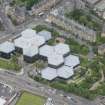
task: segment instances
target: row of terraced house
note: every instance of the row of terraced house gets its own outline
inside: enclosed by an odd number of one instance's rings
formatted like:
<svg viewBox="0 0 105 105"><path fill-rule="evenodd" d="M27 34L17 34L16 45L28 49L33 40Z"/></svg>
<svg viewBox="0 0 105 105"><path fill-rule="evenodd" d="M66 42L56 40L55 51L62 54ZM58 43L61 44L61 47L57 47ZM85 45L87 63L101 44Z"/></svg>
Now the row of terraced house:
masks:
<svg viewBox="0 0 105 105"><path fill-rule="evenodd" d="M69 20L68 22L68 20L63 18L59 16L50 15L49 17L48 15L47 21L52 23L54 25L62 29L71 33L76 37L83 40L91 42L95 42L96 40L96 31L93 30L86 27L82 25L81 25L73 20Z"/></svg>

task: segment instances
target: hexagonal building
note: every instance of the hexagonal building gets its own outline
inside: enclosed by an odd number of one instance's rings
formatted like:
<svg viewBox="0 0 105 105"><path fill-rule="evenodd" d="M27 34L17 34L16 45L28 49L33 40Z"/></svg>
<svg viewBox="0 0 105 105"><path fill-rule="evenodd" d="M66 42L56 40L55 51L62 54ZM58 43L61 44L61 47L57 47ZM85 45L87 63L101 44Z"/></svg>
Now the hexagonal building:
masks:
<svg viewBox="0 0 105 105"><path fill-rule="evenodd" d="M34 44L35 42L36 44L36 46L41 47L45 44L45 39L41 36L36 35L35 38Z"/></svg>
<svg viewBox="0 0 105 105"><path fill-rule="evenodd" d="M14 40L15 48L16 46L16 51L19 52L23 53L23 49L28 46L28 44L32 45L33 46L40 47L44 45L45 43L45 39L41 36L39 36L35 33L37 32L31 29L27 29L21 33L22 35L22 36Z"/></svg>
<svg viewBox="0 0 105 105"><path fill-rule="evenodd" d="M69 45L62 43L60 43L55 46L54 47L55 52L65 57L69 55L70 51Z"/></svg>
<svg viewBox="0 0 105 105"><path fill-rule="evenodd" d="M71 77L71 75L72 77L74 73L73 68L67 66L64 66L60 67L58 70L57 68L57 73L58 77L65 79L67 79Z"/></svg>
<svg viewBox="0 0 105 105"><path fill-rule="evenodd" d="M21 32L22 37L27 38L32 38L36 36L37 35L35 30L29 29L27 29Z"/></svg>
<svg viewBox="0 0 105 105"><path fill-rule="evenodd" d="M46 30L43 30L39 32L38 35L44 37L45 41L47 41L51 39L52 38L51 34L52 33Z"/></svg>
<svg viewBox="0 0 105 105"><path fill-rule="evenodd" d="M0 44L0 56L4 58L9 59L10 58L12 53L15 51L15 47L13 43L7 41L5 42L4 42Z"/></svg>
<svg viewBox="0 0 105 105"><path fill-rule="evenodd" d="M14 40L15 47L16 51L22 53L24 57L24 59L25 61L30 63L34 61L38 58L38 49L45 44L45 40L44 37L40 36L39 36L35 33L37 32L31 29L27 29L21 33L21 37L18 38Z"/></svg>
<svg viewBox="0 0 105 105"><path fill-rule="evenodd" d="M46 60L47 60L48 57L54 53L54 49L53 46L47 45L43 45L45 46L40 47L39 52L40 58Z"/></svg>
<svg viewBox="0 0 105 105"><path fill-rule="evenodd" d="M63 63L67 66L72 67L74 68L80 64L80 62L79 57L73 55L69 55L69 56L65 58L65 63Z"/></svg>
<svg viewBox="0 0 105 105"><path fill-rule="evenodd" d="M16 39L15 38L14 43L16 52L23 54L23 48L24 48L28 45L29 41L29 40L22 38L24 37L20 37Z"/></svg>
<svg viewBox="0 0 105 105"><path fill-rule="evenodd" d="M29 46L31 47L25 48L23 50L23 55L24 61L26 61L28 63L32 63L38 59L38 48L33 46Z"/></svg>
<svg viewBox="0 0 105 105"><path fill-rule="evenodd" d="M48 66L53 68L57 68L56 69L60 67L64 64L64 59L62 55L58 55L58 54L54 52L54 53L49 56L48 59Z"/></svg>
<svg viewBox="0 0 105 105"><path fill-rule="evenodd" d="M57 77L57 73L56 69L48 67L44 69L41 71L41 77L45 79L50 80L50 81L56 78Z"/></svg>

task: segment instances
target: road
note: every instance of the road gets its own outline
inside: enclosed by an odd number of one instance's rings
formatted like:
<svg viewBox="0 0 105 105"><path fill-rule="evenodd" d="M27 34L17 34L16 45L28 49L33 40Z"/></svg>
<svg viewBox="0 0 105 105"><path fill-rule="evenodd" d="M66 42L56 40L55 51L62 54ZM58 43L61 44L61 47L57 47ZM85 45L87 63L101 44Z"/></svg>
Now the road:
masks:
<svg viewBox="0 0 105 105"><path fill-rule="evenodd" d="M54 94L51 90L53 90L52 88L47 86L43 84L41 84L31 79L26 76L21 76L13 75L13 74L2 71L0 71L0 81L1 81L8 84L12 86L17 90L25 90L36 94L39 95L47 97L51 97L55 102L56 104L54 105L96 105L95 103L85 99L78 96L76 96L72 94L65 93L62 91L57 90ZM65 97L61 96L61 94L67 95L73 98L75 101L68 99Z"/></svg>
<svg viewBox="0 0 105 105"><path fill-rule="evenodd" d="M11 21L6 15L4 11L4 9L0 4L0 14L1 22L2 22L4 27L7 32L9 32L14 31L14 27Z"/></svg>

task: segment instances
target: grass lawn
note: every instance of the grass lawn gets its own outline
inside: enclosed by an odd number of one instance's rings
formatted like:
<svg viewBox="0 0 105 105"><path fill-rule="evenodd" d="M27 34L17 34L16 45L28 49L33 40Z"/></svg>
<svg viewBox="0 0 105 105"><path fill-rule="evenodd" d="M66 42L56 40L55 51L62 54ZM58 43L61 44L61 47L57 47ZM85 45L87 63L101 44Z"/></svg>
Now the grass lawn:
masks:
<svg viewBox="0 0 105 105"><path fill-rule="evenodd" d="M18 62L18 60L16 56L11 56L13 57L9 60L4 59L0 58L0 68L7 69L8 70L12 70L19 71L21 68L21 66Z"/></svg>
<svg viewBox="0 0 105 105"><path fill-rule="evenodd" d="M23 93L20 98L16 105L44 105L45 101L46 100L42 97L33 95L33 94L27 92L23 92Z"/></svg>

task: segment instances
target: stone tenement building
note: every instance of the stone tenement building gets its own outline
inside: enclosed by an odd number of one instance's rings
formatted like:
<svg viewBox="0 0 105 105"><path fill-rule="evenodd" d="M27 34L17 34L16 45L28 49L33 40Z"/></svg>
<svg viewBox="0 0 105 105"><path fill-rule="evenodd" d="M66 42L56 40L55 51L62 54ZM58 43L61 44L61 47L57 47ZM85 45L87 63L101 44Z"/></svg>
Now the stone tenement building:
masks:
<svg viewBox="0 0 105 105"><path fill-rule="evenodd" d="M103 45L98 46L98 54L103 55L105 54L105 44L101 44Z"/></svg>
<svg viewBox="0 0 105 105"><path fill-rule="evenodd" d="M42 12L45 11L49 10L51 8L56 5L60 2L62 1L60 0L47 0L49 1L45 1L47 2L41 5L43 6L41 6L38 8L39 7L35 8L37 7L32 7L32 13L33 15L37 15Z"/></svg>
<svg viewBox="0 0 105 105"><path fill-rule="evenodd" d="M95 5L101 1L103 0L83 0L81 1L85 2L85 4L89 7L95 8L94 7Z"/></svg>
<svg viewBox="0 0 105 105"><path fill-rule="evenodd" d="M88 28L83 26L84 25L81 25L76 22L72 20L68 20L61 17L53 16L55 15L50 15L47 20L58 27L63 29L64 30L65 30L73 34L74 35L76 35L74 36L83 40L91 42L95 42L96 40L96 32L91 29Z"/></svg>

